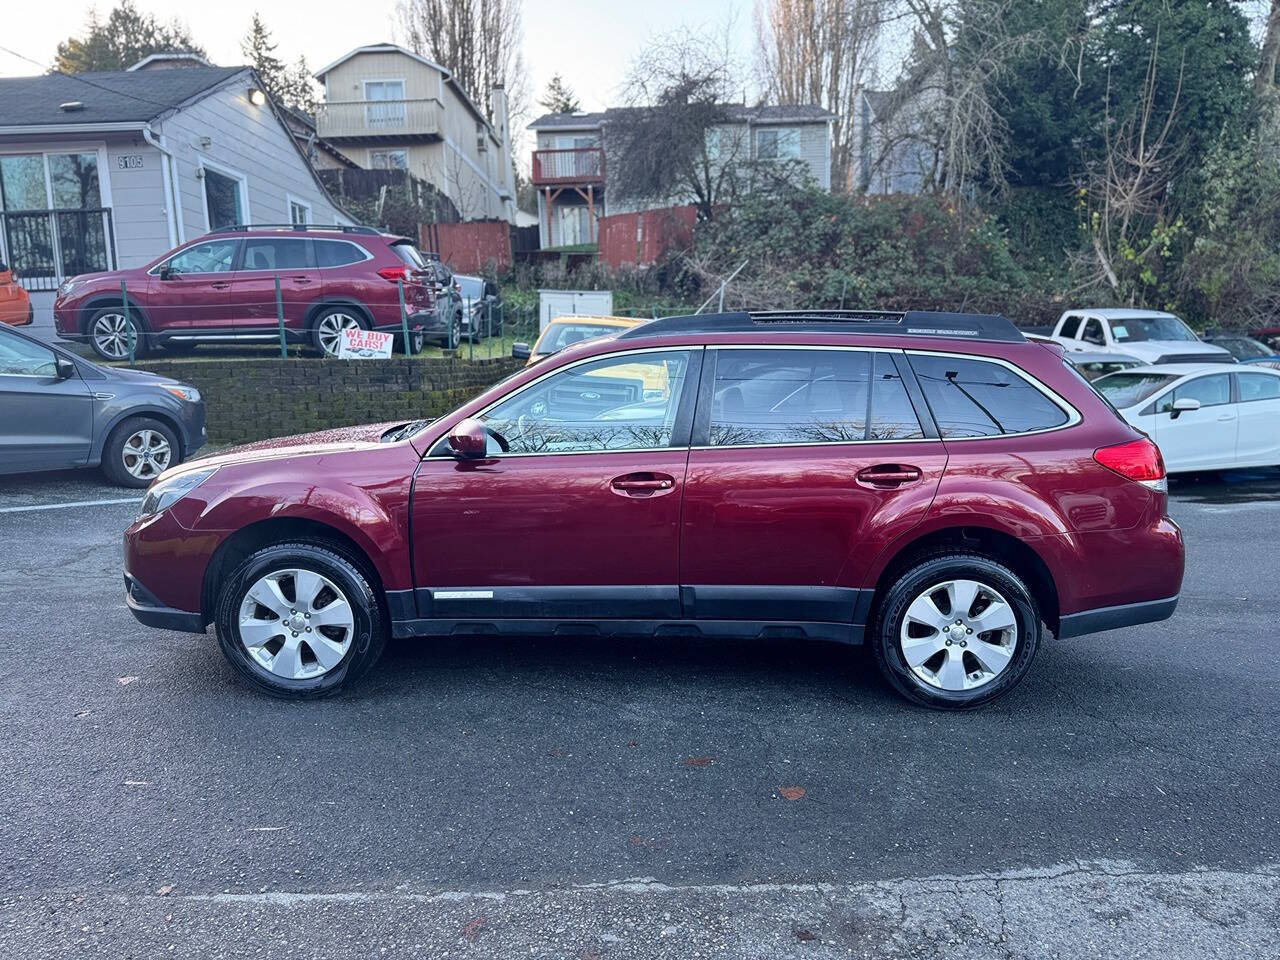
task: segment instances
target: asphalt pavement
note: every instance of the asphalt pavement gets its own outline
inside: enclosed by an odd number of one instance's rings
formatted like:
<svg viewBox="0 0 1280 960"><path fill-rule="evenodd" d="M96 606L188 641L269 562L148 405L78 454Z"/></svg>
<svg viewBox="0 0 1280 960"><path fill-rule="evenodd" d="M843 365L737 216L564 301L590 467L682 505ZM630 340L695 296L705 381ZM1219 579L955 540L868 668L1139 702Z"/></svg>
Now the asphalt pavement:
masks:
<svg viewBox="0 0 1280 960"><path fill-rule="evenodd" d="M82 475L0 481L0 957L829 957L1280 957L1280 598L1277 594L1280 473L1175 484L1173 512L1188 538L1188 575L1173 621L1045 644L1027 679L1008 697L981 712L956 716L913 708L887 691L860 650L816 644L633 642L594 639L397 641L363 684L333 701L280 704L246 689L222 660L213 637L152 631L134 622L122 601L120 536L140 498Z"/></svg>

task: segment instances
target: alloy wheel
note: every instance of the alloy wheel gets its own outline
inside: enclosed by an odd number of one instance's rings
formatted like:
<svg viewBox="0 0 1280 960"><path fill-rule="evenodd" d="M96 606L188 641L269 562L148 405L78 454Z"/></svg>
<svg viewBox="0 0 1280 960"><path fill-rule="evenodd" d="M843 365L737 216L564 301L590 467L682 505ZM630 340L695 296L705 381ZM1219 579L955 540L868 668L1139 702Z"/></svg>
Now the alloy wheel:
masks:
<svg viewBox="0 0 1280 960"><path fill-rule="evenodd" d="M137 332L131 320L121 313L104 313L95 319L91 333L94 346L102 355L114 360L120 360L128 357L130 350L130 338L134 340L135 354L137 350Z"/></svg>
<svg viewBox="0 0 1280 960"><path fill-rule="evenodd" d="M121 457L125 470L132 476L140 480L151 480L160 475L172 462L172 448L168 439L159 431L151 429L140 429L126 438L121 451Z"/></svg>
<svg viewBox="0 0 1280 960"><path fill-rule="evenodd" d="M300 568L291 568L272 572L260 578L246 591L240 606L238 622L240 642L252 660L279 679L304 680L321 676L338 665L350 649L355 629L354 612L347 598L333 581L313 571Z"/></svg>
<svg viewBox="0 0 1280 960"><path fill-rule="evenodd" d="M970 579L955 579L936 584L921 592L907 608L901 624L899 638L900 648L909 670L925 685L950 692L970 691L987 685L1002 673L1013 659L1019 638L1015 611L1003 595L987 584Z"/></svg>
<svg viewBox="0 0 1280 960"><path fill-rule="evenodd" d="M361 329L361 324L352 316L343 312L331 312L322 317L317 324L317 333L322 350L328 355L337 356L342 331L348 329Z"/></svg>

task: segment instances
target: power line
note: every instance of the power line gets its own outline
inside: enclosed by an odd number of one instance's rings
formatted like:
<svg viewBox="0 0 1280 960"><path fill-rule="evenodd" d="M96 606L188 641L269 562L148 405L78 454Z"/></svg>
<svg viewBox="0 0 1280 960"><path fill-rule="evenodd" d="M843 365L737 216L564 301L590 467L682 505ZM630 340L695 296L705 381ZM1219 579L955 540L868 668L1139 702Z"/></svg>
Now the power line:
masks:
<svg viewBox="0 0 1280 960"><path fill-rule="evenodd" d="M54 70L50 73L77 81L86 85L114 95L148 103L168 109L175 109L180 105L154 99L120 90L89 80L82 76ZM0 50L43 69L43 64L8 47L0 45Z"/></svg>

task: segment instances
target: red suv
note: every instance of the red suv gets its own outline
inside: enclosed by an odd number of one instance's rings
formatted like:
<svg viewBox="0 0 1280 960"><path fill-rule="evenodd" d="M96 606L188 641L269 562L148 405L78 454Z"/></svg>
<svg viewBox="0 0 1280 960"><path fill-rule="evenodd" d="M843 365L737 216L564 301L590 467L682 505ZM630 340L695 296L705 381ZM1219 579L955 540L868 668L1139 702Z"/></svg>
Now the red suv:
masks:
<svg viewBox="0 0 1280 960"><path fill-rule="evenodd" d="M178 351L204 341L267 342L279 337L276 290L277 276L287 340L309 344L322 353L336 354L342 328L357 327L396 333L402 331L398 284L402 281L414 352L430 337L454 348L461 336L461 317L436 310L434 265L406 238L383 234L369 227L280 226L225 227L188 243L141 268L76 276L61 285L54 306L56 329L63 339L86 341L106 361L127 358L133 336L135 356L155 348ZM131 309L123 309L122 281Z"/></svg>
<svg viewBox="0 0 1280 960"><path fill-rule="evenodd" d="M152 485L124 544L127 603L143 624L201 632L213 621L224 654L249 681L273 695L308 698L333 692L370 669L388 637L475 634L714 636L868 643L892 687L917 702L938 707L972 707L1010 690L1028 670L1046 627L1062 638L1168 618L1177 604L1183 572L1182 534L1168 516L1165 472L1156 446L1126 423L1051 346L1029 342L1004 318L953 314L833 312L736 314L666 318L572 347L513 376L440 420L355 428L254 445L171 469Z"/></svg>

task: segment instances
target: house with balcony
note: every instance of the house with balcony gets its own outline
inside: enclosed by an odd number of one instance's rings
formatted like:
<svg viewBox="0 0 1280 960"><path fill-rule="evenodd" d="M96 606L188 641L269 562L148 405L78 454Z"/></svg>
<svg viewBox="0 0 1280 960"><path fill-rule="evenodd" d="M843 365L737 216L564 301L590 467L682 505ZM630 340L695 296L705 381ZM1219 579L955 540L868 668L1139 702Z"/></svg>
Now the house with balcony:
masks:
<svg viewBox="0 0 1280 960"><path fill-rule="evenodd" d="M620 197L619 185L610 181L608 159L608 125L628 108L611 108L602 112L545 114L530 125L535 134L535 149L532 156L531 181L537 192L540 243L544 250L597 244L599 218L637 209ZM835 116L819 106L748 106L737 104L727 106L728 121L708 131L708 141L722 157L732 153L738 163L799 162L811 179L824 189L831 189L831 124ZM688 203L688 198L671 197L670 204Z"/></svg>
<svg viewBox="0 0 1280 960"><path fill-rule="evenodd" d="M0 260L12 266L32 296L36 335L53 337L51 306L58 285L73 275L145 265L176 246L217 227L235 223L355 223L324 187L283 115L250 67L216 67L190 56L153 56L125 71L0 78Z"/></svg>
<svg viewBox="0 0 1280 960"><path fill-rule="evenodd" d="M398 45L387 43L356 48L314 74L324 87L324 101L317 107L316 135L360 166L369 169L402 169L431 184L452 202L464 219L499 219L516 222L514 171L509 137L506 94L501 86L485 92L463 90L445 67ZM484 110L471 96L481 93L488 97Z"/></svg>

